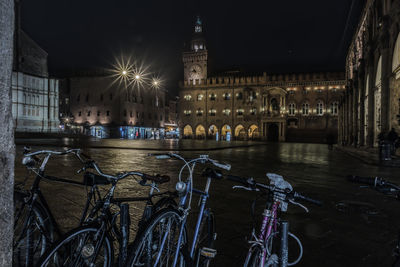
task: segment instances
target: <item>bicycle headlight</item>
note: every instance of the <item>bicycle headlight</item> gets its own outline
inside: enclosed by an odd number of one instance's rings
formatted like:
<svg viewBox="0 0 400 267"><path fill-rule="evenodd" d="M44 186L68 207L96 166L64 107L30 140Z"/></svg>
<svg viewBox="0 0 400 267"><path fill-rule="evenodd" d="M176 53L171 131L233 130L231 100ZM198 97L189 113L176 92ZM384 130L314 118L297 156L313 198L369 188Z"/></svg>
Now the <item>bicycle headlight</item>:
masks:
<svg viewBox="0 0 400 267"><path fill-rule="evenodd" d="M176 185L176 190L178 193L182 193L184 192L186 188L186 184L184 182L180 181L181 182L177 182Z"/></svg>

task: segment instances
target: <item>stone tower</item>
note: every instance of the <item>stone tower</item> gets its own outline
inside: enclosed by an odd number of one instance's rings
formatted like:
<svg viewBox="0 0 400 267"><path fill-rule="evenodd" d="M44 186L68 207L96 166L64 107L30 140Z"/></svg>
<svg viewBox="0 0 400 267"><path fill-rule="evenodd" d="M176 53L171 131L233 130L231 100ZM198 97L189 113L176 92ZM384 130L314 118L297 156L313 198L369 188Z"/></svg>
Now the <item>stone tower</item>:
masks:
<svg viewBox="0 0 400 267"><path fill-rule="evenodd" d="M189 51L183 53L184 73L184 80L191 84L203 84L205 79L207 79L207 62L208 52L207 52L205 40L203 36L202 21L198 16L195 23L194 32L190 44Z"/></svg>

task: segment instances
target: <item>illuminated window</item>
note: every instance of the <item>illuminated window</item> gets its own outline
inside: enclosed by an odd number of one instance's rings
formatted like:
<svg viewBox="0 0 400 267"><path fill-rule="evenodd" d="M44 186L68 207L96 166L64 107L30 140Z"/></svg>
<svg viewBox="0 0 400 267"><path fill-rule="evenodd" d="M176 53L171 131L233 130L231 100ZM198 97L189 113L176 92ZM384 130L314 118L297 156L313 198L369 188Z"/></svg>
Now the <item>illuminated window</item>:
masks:
<svg viewBox="0 0 400 267"><path fill-rule="evenodd" d="M208 96L210 96L210 100L214 101L215 99L216 101L216 94L215 93L212 93Z"/></svg>
<svg viewBox="0 0 400 267"><path fill-rule="evenodd" d="M184 110L185 117L186 116L190 116L191 114L191 110Z"/></svg>
<svg viewBox="0 0 400 267"><path fill-rule="evenodd" d="M305 115L309 115L309 104L307 103L303 103L302 106L302 114Z"/></svg>
<svg viewBox="0 0 400 267"><path fill-rule="evenodd" d="M197 117L198 116L202 116L203 114L203 110L202 110L199 108L196 112Z"/></svg>
<svg viewBox="0 0 400 267"><path fill-rule="evenodd" d="M229 93L224 93L223 96L224 100L230 100L231 98L231 94Z"/></svg>
<svg viewBox="0 0 400 267"><path fill-rule="evenodd" d="M338 102L336 101L334 102L332 102L330 108L330 113L333 115L337 115L338 113Z"/></svg>
<svg viewBox="0 0 400 267"><path fill-rule="evenodd" d="M290 103L288 107L289 109L288 111L289 115L295 115L296 111L296 107L295 103Z"/></svg>
<svg viewBox="0 0 400 267"><path fill-rule="evenodd" d="M202 101L204 96L203 94L198 94L197 97L197 101Z"/></svg>
<svg viewBox="0 0 400 267"><path fill-rule="evenodd" d="M238 100L242 100L243 98L243 93L241 92L237 93L236 94L236 99Z"/></svg>
<svg viewBox="0 0 400 267"><path fill-rule="evenodd" d="M215 116L216 114L216 110L215 109L211 109L209 110L210 116Z"/></svg>
<svg viewBox="0 0 400 267"><path fill-rule="evenodd" d="M242 116L244 114L244 110L242 109L237 109L236 111L238 116Z"/></svg>
<svg viewBox="0 0 400 267"><path fill-rule="evenodd" d="M317 103L316 110L316 114L320 116L322 116L324 113L324 106L322 101L318 101Z"/></svg>
<svg viewBox="0 0 400 267"><path fill-rule="evenodd" d="M250 108L250 114L252 115L256 115L257 109L256 108L252 108L251 110Z"/></svg>
<svg viewBox="0 0 400 267"><path fill-rule="evenodd" d="M227 116L230 115L231 110L229 109L224 109L222 113Z"/></svg>
<svg viewBox="0 0 400 267"><path fill-rule="evenodd" d="M187 94L189 95L185 95L184 98L186 101L190 101L192 97L190 96L192 95Z"/></svg>

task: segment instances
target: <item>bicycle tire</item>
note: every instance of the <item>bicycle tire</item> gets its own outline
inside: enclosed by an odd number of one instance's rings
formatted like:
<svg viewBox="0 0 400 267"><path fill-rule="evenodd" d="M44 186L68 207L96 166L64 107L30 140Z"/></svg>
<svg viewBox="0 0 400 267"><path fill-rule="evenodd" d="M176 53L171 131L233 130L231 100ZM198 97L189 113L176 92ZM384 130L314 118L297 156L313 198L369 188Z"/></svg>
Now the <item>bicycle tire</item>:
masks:
<svg viewBox="0 0 400 267"><path fill-rule="evenodd" d="M208 209L207 214L205 213L203 217L199 228L198 239L196 243L195 255L197 264L196 266L203 267L204 265L204 267L209 265L210 259L201 256L200 253L200 249L205 248L203 247L214 249L215 244L215 232L216 234L215 218L214 214L209 210Z"/></svg>
<svg viewBox="0 0 400 267"><path fill-rule="evenodd" d="M157 212L163 208L171 207L173 208L177 207L177 204L173 197L162 197L153 205L152 210L152 214L156 213Z"/></svg>
<svg viewBox="0 0 400 267"><path fill-rule="evenodd" d="M104 251L101 256L100 250L96 255L93 255L94 251L98 245L95 240L90 239L94 236L102 236L98 234L100 230L97 225L89 225L87 226L82 226L72 230L67 233L52 246L46 252L39 260L37 266L42 267L57 267L66 266L67 260L70 264L71 260L74 266L89 266L92 259L97 260L96 266L109 267L113 265L113 260L114 254L112 241L111 240L107 233L105 233L103 241L99 248L102 246ZM78 251L75 251L74 240L78 246Z"/></svg>
<svg viewBox="0 0 400 267"><path fill-rule="evenodd" d="M18 191L14 191L14 229L13 252L13 266L34 266L40 257L54 240L54 227L48 215L43 207L37 202L33 203L30 215L28 209L28 205L25 200L28 195L25 193Z"/></svg>
<svg viewBox="0 0 400 267"><path fill-rule="evenodd" d="M160 210L152 216L143 229L138 235L133 243L129 248L127 266L135 267L140 266L153 266L157 259L157 255L160 254L160 261L158 266L169 266L173 264L173 260L176 250L173 246L177 244L173 241L177 241L179 236L180 226L181 225L180 220L182 213L176 209L169 207ZM192 266L190 257L187 251L187 236L186 229L184 229L183 234L182 245L180 249L180 253L177 266L184 267ZM163 251L159 251L160 244L155 244L156 240L161 241L163 237L171 237L167 240L171 241L166 243L172 243L162 248L166 248L167 253L163 255ZM163 232L163 226L165 226L165 222L167 222L166 226L164 230L168 230Z"/></svg>

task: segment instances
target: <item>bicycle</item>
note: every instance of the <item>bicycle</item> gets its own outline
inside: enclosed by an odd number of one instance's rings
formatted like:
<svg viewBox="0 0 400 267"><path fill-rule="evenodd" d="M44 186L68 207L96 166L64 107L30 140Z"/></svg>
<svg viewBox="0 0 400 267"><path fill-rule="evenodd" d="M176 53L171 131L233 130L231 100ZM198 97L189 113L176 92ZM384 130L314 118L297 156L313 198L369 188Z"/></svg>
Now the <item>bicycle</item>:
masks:
<svg viewBox="0 0 400 267"><path fill-rule="evenodd" d="M172 200L170 204L168 200L173 196L169 191L155 194L154 190L160 191L156 185L168 182L171 179L167 176L162 176L158 175L154 176L139 172L132 171L111 175L103 173L96 163L92 161L82 169L84 172L88 168L94 169L97 173L90 182L94 184L111 185L103 197L98 199L95 203L88 216L82 225L68 232L51 247L48 249L40 259L37 266L114 266L114 247L113 240L117 241L119 245L118 262L118 266L125 266L129 239L130 220L129 213L129 206L126 202L147 201L147 205L151 209L159 209L165 205L175 205ZM118 182L130 176L137 176L141 178L136 180L141 186L150 186L149 197L134 197L114 198L114 192ZM167 198L158 201L154 206L148 204L152 202L152 197L167 195ZM152 216L145 207L142 218L143 223L147 220L146 216ZM112 212L111 207L114 203L119 210L118 212ZM117 227L117 220L118 216L120 220L120 228Z"/></svg>
<svg viewBox="0 0 400 267"><path fill-rule="evenodd" d="M25 147L22 163L26 166L28 170L36 174L30 189L24 189L26 183L29 177L29 173L23 182L15 185L14 192L14 229L13 252L13 266L33 266L44 252L48 246L52 244L57 236L60 236L61 232L59 227L40 188L40 182L44 179L50 181L65 183L73 185L86 186L85 183L50 176L45 174L45 169L49 160L52 155L60 155L73 154L82 164L86 164L88 156L84 155L79 149L72 149L64 151L60 151L42 150L34 152L30 152L30 148ZM97 187L91 187L86 203L87 206L96 192ZM87 210L84 210L80 219L80 224L87 215ZM38 157L44 155L42 159Z"/></svg>
<svg viewBox="0 0 400 267"><path fill-rule="evenodd" d="M261 227L258 237L255 233L254 227L249 242L251 244L244 263L245 267L251 266L266 267L271 266L275 267L278 266L283 267L295 265L301 260L303 253L303 248L300 239L293 234L289 232L289 221L281 220L279 213L286 212L289 203L299 206L308 212L308 209L303 205L295 201L304 200L317 205L323 205L320 201L312 199L294 191L291 185L278 174L266 173L270 181L270 186L256 182L253 178L245 178L236 176L228 175L227 179L243 184L240 186L233 186L234 189L238 188L250 191L261 191L268 194L268 198L267 205L263 213L263 218ZM289 263L288 244L288 237L293 238L297 243L299 247L299 256L293 261Z"/></svg>
<svg viewBox="0 0 400 267"><path fill-rule="evenodd" d="M379 192L384 194L393 196L394 197L398 200L400 200L400 186L390 182L378 177L363 177L351 175L347 175L346 179L352 182L364 184L368 185L368 187L372 187ZM395 259L392 265L392 267L400 267L400 232L396 241L395 249L393 251L393 255Z"/></svg>
<svg viewBox="0 0 400 267"><path fill-rule="evenodd" d="M180 171L178 176L179 180L176 185L176 190L179 196L179 202L178 207L171 207L163 209L153 215L148 222L146 227L137 237L131 247L127 266L190 266L194 263L198 266L208 266L211 259L215 257L216 251L213 247L216 238L214 216L210 209L206 207L206 203L209 196L209 190L212 179L222 179L222 174L220 171L210 168L205 169L201 174L207 179L204 191L193 188L193 173L197 162L202 164L209 163L221 169L230 170L230 165L217 162L206 155L190 160L186 160L178 154L170 153L166 154L151 154L160 159L175 158L184 161L184 164ZM188 243L189 242L186 228L187 218L190 212L193 192L200 196L199 205L199 211L190 249ZM182 181L182 173L186 167L188 171L188 176L185 182Z"/></svg>

